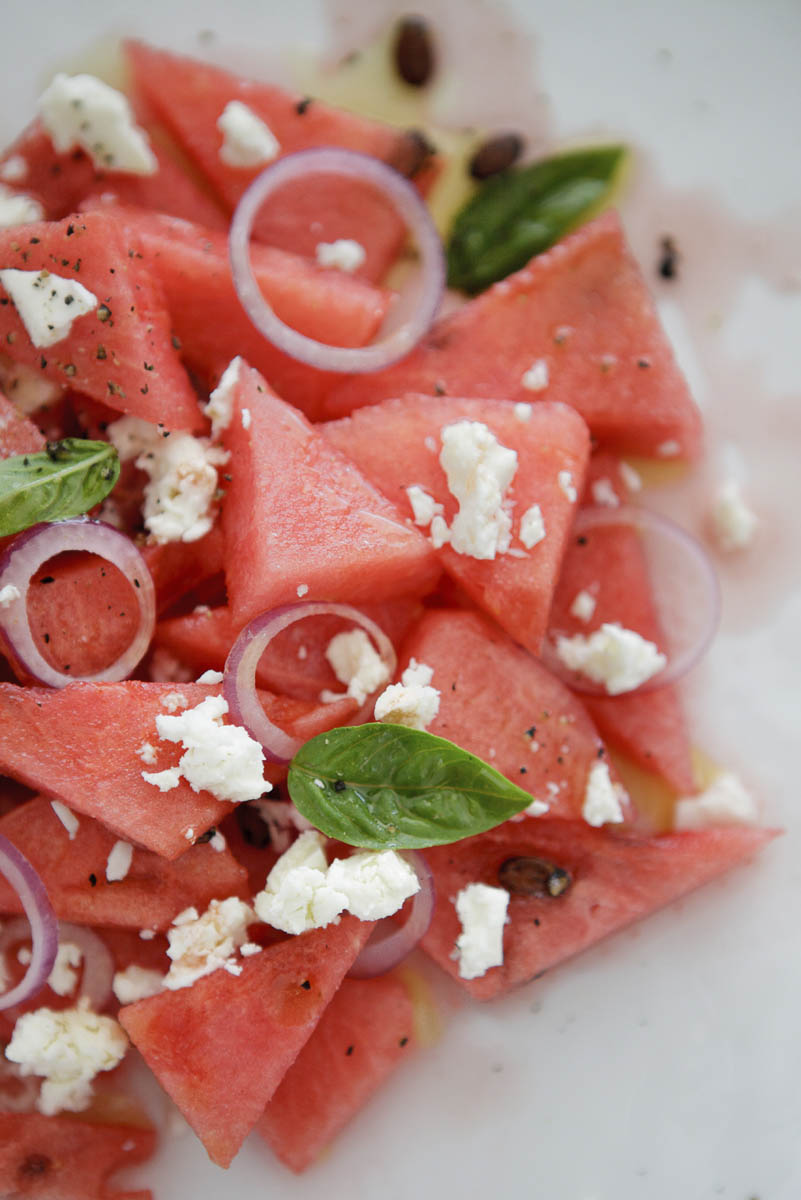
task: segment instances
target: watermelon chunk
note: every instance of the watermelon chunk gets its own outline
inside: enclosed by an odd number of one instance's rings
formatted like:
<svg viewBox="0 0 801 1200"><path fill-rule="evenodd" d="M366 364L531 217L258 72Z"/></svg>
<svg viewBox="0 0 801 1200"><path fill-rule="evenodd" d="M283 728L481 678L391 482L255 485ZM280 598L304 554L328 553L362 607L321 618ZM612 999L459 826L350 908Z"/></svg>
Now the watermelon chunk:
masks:
<svg viewBox="0 0 801 1200"><path fill-rule="evenodd" d="M55 223L42 222L0 231L0 267L34 271L47 270L61 277L76 280L97 297L98 308L75 319L68 336L44 351L33 345L14 305L4 298L0 310L0 335L10 356L59 384L66 383L120 411L131 413L154 423L162 422L168 429L200 429L204 424L193 389L171 342L169 318L159 289L140 260L138 244L126 235L112 216L97 211Z"/></svg>
<svg viewBox="0 0 801 1200"><path fill-rule="evenodd" d="M158 612L164 612L183 596L214 576L222 573L224 566L224 543L222 531L219 524L215 524L206 536L192 543L179 542L145 545L142 551L154 582Z"/></svg>
<svg viewBox="0 0 801 1200"><path fill-rule="evenodd" d="M130 868L124 879L110 883L106 881L106 863L116 839L101 823L83 815L72 841L46 798L40 797L20 806L0 820L0 831L30 860L42 879L59 919L87 924L119 925L134 928L167 929L173 917L192 904L203 911L212 898L223 899L231 895L247 896L247 874L226 848L218 852L209 843L192 846L174 863L143 849L135 849ZM4 878L0 878L0 911L8 913L23 912L18 896Z"/></svg>
<svg viewBox="0 0 801 1200"><path fill-rule="evenodd" d="M580 818L590 768L604 755L603 743L585 709L572 692L537 660L479 614L447 609L429 610L404 642L401 668L413 658L433 669L432 685L440 690L440 711L427 730L449 740L485 760L534 797L549 804L549 817Z"/></svg>
<svg viewBox="0 0 801 1200"><path fill-rule="evenodd" d="M348 377L326 400L326 415L336 418L364 406L411 391L434 395L444 387L450 395L496 397L523 402L558 400L572 405L582 414L596 440L621 452L654 456L665 443L678 443L677 457L696 458L701 446L701 420L663 332L640 270L627 248L615 213L606 213L450 316L439 321L415 350L402 361L377 374ZM546 389L534 393L523 386L523 375L540 358L547 363L549 380Z"/></svg>
<svg viewBox="0 0 801 1200"><path fill-rule="evenodd" d="M182 747L159 741L154 718L165 711L163 699L176 691L176 684L129 682L119 683L74 683L59 691L0 683L0 771L64 802L77 813L96 818L122 838L144 846L168 858L176 858L188 849L187 831L192 828L197 835L219 822L232 806L204 792L195 793L182 778L176 789L163 793L142 778L142 770L160 770L178 763ZM218 691L202 685L183 684L178 688L190 707ZM157 765L148 767L136 751L147 741L158 749Z"/></svg>
<svg viewBox="0 0 801 1200"><path fill-rule="evenodd" d="M92 1119L82 1114L79 1119L70 1114L48 1117L35 1113L0 1113L0 1193L9 1200L30 1196L42 1200L153 1200L151 1191L121 1191L109 1184L110 1177L118 1170L144 1162L152 1156L156 1147L156 1135L153 1128L107 1122L100 1117Z"/></svg>
<svg viewBox="0 0 801 1200"><path fill-rule="evenodd" d="M373 924L345 916L339 923L286 939L243 961L239 977L221 969L196 981L191 987L162 993L121 1009L118 1018L165 1090L171 1096L202 1141L212 1161L227 1167L259 1118L284 1075L312 1033L331 998L368 937Z"/></svg>
<svg viewBox="0 0 801 1200"><path fill-rule="evenodd" d="M414 1047L412 1002L405 985L392 975L369 980L345 979L323 1014L319 1024L282 1080L256 1128L281 1161L298 1173L308 1168Z"/></svg>
<svg viewBox="0 0 801 1200"><path fill-rule="evenodd" d="M227 104L235 99L245 104L272 131L284 154L319 146L341 146L380 158L407 175L420 162L419 144L409 135L395 128L315 102L302 104L303 97L268 84L240 78L217 67L130 41L126 46L135 86L232 211L251 180L264 169L265 163L246 168L229 166L220 157L223 136L216 124ZM406 231L395 213L372 187L357 182L326 176L324 187L310 186L308 179L287 187L263 209L254 227L258 239L313 259L317 243L357 237L367 254L360 273L367 279L380 281L400 248Z"/></svg>
<svg viewBox="0 0 801 1200"><path fill-rule="evenodd" d="M777 831L741 826L647 837L596 830L582 822L557 821L541 818L523 823L507 823L483 835L425 852L435 878L438 899L431 927L421 942L423 949L476 999L487 1000L531 979L610 934L664 906L731 868L774 838ZM504 964L471 981L461 979L451 955L461 928L452 899L468 883L481 882L498 887L498 870L507 859L520 856L542 859L569 872L573 883L559 897L511 895L508 921L504 933Z"/></svg>
<svg viewBox="0 0 801 1200"><path fill-rule="evenodd" d="M0 459L22 454L33 453L44 449L45 439L35 424L17 410L13 403L0 392Z"/></svg>
<svg viewBox="0 0 801 1200"><path fill-rule="evenodd" d="M433 584L440 570L429 544L367 480L302 415L275 396L256 371L243 365L238 374L233 418L225 434L225 446L231 452L232 476L223 504L222 522L226 545L226 578L233 619L238 626L261 612L304 597L353 603L382 601L397 595L424 594ZM242 409L250 412L249 428L243 427Z"/></svg>
<svg viewBox="0 0 801 1200"><path fill-rule="evenodd" d="M514 502L513 548L520 556L502 554L489 561L456 553L447 543L437 552L444 567L477 604L524 646L539 653L551 599L575 508L559 483L561 472L569 472L573 485L580 490L589 450L586 425L567 405L544 403L536 406L526 422L515 416L514 405L503 401L412 395L393 400L356 412L352 417L320 427L331 444L351 458L363 474L404 513L412 513L405 488L417 484L444 506L446 520L450 523L457 506L439 462L440 434L444 426L463 419L485 423L501 444L518 452L518 467L507 496ZM547 536L525 552L517 538L520 518L534 503L540 506Z"/></svg>

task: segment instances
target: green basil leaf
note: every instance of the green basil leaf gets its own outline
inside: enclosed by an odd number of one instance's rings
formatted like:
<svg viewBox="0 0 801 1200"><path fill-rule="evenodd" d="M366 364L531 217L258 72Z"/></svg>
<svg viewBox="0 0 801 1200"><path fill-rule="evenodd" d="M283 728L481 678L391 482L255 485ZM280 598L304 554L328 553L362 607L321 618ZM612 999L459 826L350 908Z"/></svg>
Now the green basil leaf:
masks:
<svg viewBox="0 0 801 1200"><path fill-rule="evenodd" d="M521 268L535 255L543 252L577 226L596 214L609 199L627 156L626 148L616 145L589 148L560 155L520 168L512 168L487 180L454 218L447 250L449 286L474 294Z"/></svg>
<svg viewBox="0 0 801 1200"><path fill-rule="evenodd" d="M113 488L119 476L120 464L116 449L107 442L70 438L55 442L49 442L45 451L0 460L0 537L14 534L40 522L51 522L83 514L103 500Z"/></svg>
<svg viewBox="0 0 801 1200"><path fill-rule="evenodd" d="M375 723L352 727L337 728L314 737L300 749L290 764L288 783L290 796L301 813L326 835L354 846L372 849L397 848L420 848L450 843L492 828L529 806L532 797L486 763L448 741L428 733L396 725Z"/></svg>

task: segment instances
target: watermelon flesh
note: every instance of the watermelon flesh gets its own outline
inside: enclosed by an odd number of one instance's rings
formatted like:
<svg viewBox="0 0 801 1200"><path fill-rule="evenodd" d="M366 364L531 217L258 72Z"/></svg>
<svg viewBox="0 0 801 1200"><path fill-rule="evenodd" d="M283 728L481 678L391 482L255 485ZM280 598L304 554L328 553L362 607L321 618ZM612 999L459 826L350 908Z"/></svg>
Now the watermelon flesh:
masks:
<svg viewBox="0 0 801 1200"><path fill-rule="evenodd" d="M44 449L45 439L35 424L19 412L13 403L0 392L0 460L17 455L36 452Z"/></svg>
<svg viewBox="0 0 801 1200"><path fill-rule="evenodd" d="M297 1173L309 1167L414 1047L412 1002L405 986L396 976L387 975L370 980L345 979L322 1015L319 1024L278 1087L257 1125L258 1132L284 1164Z"/></svg>
<svg viewBox="0 0 801 1200"><path fill-rule="evenodd" d="M491 831L459 843L458 848L443 846L425 852L434 875L438 898L432 924L421 944L424 950L477 1000L488 1000L526 982L610 934L670 903L746 859L777 835L776 831L740 826L646 837L595 829L584 823L539 818L522 823L506 823ZM504 935L504 962L475 980L461 980L452 953L461 928L452 900L462 888L476 881L499 887L499 867L512 857L535 857L568 871L573 883L558 897L512 895Z"/></svg>
<svg viewBox="0 0 801 1200"><path fill-rule="evenodd" d="M155 1075L200 1138L213 1162L227 1167L247 1135L259 1119L276 1088L314 1030L332 996L367 939L374 925L345 915L339 923L283 940L242 961L242 972L237 977L223 968L196 981L191 987L163 993L120 1009L119 1020Z"/></svg>
<svg viewBox="0 0 801 1200"><path fill-rule="evenodd" d="M502 398L521 402L562 401L575 407L584 418L597 441L620 452L654 456L665 443L677 442L676 457L696 458L701 448L701 420L664 334L639 269L626 246L617 216L607 212L456 312L436 323L417 348L402 361L370 376L351 376L332 392L326 403L326 416L339 417L361 407L414 391L433 396L444 387L449 395ZM549 382L543 391L527 391L521 379L538 359L547 363Z"/></svg>
<svg viewBox="0 0 801 1200"><path fill-rule="evenodd" d="M189 592L223 571L224 563L224 545L222 531L218 523L203 538L191 543L179 542L145 545L142 552L151 574L156 592L157 609L159 613L164 612Z"/></svg>
<svg viewBox="0 0 801 1200"><path fill-rule="evenodd" d="M457 508L438 458L442 427L461 420L484 422L502 446L517 450L518 467L507 496L515 503L513 533L517 535L520 516L536 503L540 506L547 536L525 552L515 535L512 548L522 555L501 554L488 561L457 553L447 544L437 551L441 564L480 608L491 615L513 638L537 654L540 649L551 599L576 507L559 484L560 473L568 472L576 489L580 490L590 448L585 423L567 405L547 403L537 405L526 422L517 418L513 405L503 401L414 395L392 400L354 413L353 417L321 426L330 443L353 460L360 471L406 515L412 512L406 492L408 485L418 485L443 506L449 524Z"/></svg>
<svg viewBox="0 0 801 1200"><path fill-rule="evenodd" d="M278 398L255 370L242 364L237 378L233 418L225 433L225 443L235 467L223 502L222 523L225 538L226 580L233 620L239 626L259 613L302 598L357 604L426 593L439 575L438 561L425 538L402 518L394 506L298 412ZM248 428L243 427L242 411L246 407L251 415Z"/></svg>

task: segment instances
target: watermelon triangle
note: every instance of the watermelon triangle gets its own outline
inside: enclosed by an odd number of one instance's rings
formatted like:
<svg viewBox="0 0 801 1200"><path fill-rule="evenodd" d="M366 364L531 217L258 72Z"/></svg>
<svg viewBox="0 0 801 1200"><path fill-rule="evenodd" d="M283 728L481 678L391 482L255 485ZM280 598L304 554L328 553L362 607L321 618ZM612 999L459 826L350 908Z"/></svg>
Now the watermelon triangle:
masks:
<svg viewBox="0 0 801 1200"><path fill-rule="evenodd" d="M425 539L306 419L274 394L256 371L242 364L237 380L233 418L224 438L231 455L232 476L223 504L222 521L226 544L226 578L233 619L238 626L261 612L301 598L356 603L381 601L397 595L423 594L431 588L439 572L436 557ZM248 409L248 428L243 425L242 412Z"/></svg>
<svg viewBox="0 0 801 1200"><path fill-rule="evenodd" d="M410 995L403 983L393 974L369 980L345 979L322 1015L319 1024L284 1077L256 1128L279 1159L297 1173L311 1165L414 1047L414 1015Z"/></svg>
<svg viewBox="0 0 801 1200"><path fill-rule="evenodd" d="M527 421L517 418L513 405L505 401L412 395L360 410L351 417L320 427L330 443L353 460L360 471L396 505L401 513L412 514L405 488L417 484L444 506L446 520L450 523L457 506L439 462L442 427L463 419L485 423L503 446L516 450L519 464L508 494L514 503L513 533L517 535L520 517L534 504L540 505L546 532L545 538L525 552L515 535L513 547L519 556L504 553L489 561L457 553L447 544L437 552L444 567L479 606L493 617L516 640L537 654L540 650L553 591L576 507L559 484L560 474L569 471L573 485L580 490L589 451L587 428L573 410L562 404L543 403L535 406Z"/></svg>
<svg viewBox="0 0 801 1200"><path fill-rule="evenodd" d="M560 400L577 408L597 440L622 452L656 456L665 442L677 442L676 457L695 458L700 451L701 421L675 360L638 267L627 248L615 213L606 213L453 314L439 321L417 348L400 363L368 376L351 376L329 395L325 413L332 418L410 391L434 395L444 387L450 395L496 397L523 402ZM545 390L531 392L522 383L524 374L540 358L547 364L549 381Z"/></svg>
<svg viewBox="0 0 801 1200"><path fill-rule="evenodd" d="M775 837L777 831L740 826L646 837L594 829L584 823L539 818L525 823L505 824L484 835L425 852L435 878L438 899L432 924L422 943L423 949L476 999L487 1000L533 978L612 933L666 905L737 865ZM504 963L471 982L459 978L458 965L451 956L461 929L452 898L473 881L499 886L498 870L507 859L520 856L542 859L569 872L573 883L560 897L512 895L504 938Z"/></svg>
<svg viewBox="0 0 801 1200"><path fill-rule="evenodd" d="M119 1020L157 1078L203 1142L212 1161L227 1167L317 1024L323 1012L370 933L372 924L347 916L337 924L286 939L241 962L242 972L238 977L221 968L185 989L165 992L120 1010Z"/></svg>

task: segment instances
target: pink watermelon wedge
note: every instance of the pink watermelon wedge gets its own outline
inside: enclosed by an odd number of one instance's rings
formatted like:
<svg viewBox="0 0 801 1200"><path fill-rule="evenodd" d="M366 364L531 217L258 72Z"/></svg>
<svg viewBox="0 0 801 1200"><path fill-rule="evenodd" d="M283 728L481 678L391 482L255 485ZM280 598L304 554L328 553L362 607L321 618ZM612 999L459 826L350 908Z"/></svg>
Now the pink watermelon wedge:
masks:
<svg viewBox="0 0 801 1200"><path fill-rule="evenodd" d="M422 942L423 949L476 999L487 1000L531 979L606 936L651 913L735 866L776 836L777 831L741 826L647 837L596 830L582 822L555 821L543 818L522 823L507 823L481 836L425 852L436 881L438 899L432 925ZM512 894L509 906L509 920L504 933L504 964L471 981L459 979L458 964L451 956L461 928L452 900L464 886L477 881L499 887L499 869L506 860L519 857L536 859L569 872L571 884L560 896Z"/></svg>
<svg viewBox="0 0 801 1200"><path fill-rule="evenodd" d="M371 483L298 412L278 399L256 371L243 365L237 379L233 419L225 434L225 446L231 453L231 480L223 503L222 522L226 546L226 579L234 623L240 625L265 610L302 598L358 603L426 593L440 573L436 558L426 540ZM250 418L246 429L241 415L246 408Z"/></svg>
<svg viewBox="0 0 801 1200"><path fill-rule="evenodd" d="M44 449L45 439L35 424L17 410L13 403L0 392L0 460L17 455L36 452Z"/></svg>
<svg viewBox="0 0 801 1200"><path fill-rule="evenodd" d="M257 1126L259 1133L283 1163L298 1173L309 1167L414 1047L412 1002L405 986L397 977L387 975L369 980L345 979L320 1019L319 1024L276 1090Z"/></svg>
<svg viewBox="0 0 801 1200"><path fill-rule="evenodd" d="M501 554L492 560L481 560L457 553L447 544L437 552L444 568L483 610L490 614L512 637L535 653L539 652L553 591L576 507L559 481L564 471L571 485L580 490L590 446L586 426L575 411L562 404L543 403L535 407L527 420L519 420L513 405L505 401L412 395L393 400L358 411L351 417L321 427L330 444L351 458L362 473L404 513L412 514L405 488L417 484L443 506L445 519L450 523L457 507L439 460L442 427L461 420L483 422L503 446L516 450L519 464L507 496L513 501L513 554ZM517 538L521 515L536 503L540 508L547 536L526 550Z"/></svg>
<svg viewBox="0 0 801 1200"><path fill-rule="evenodd" d="M159 613L164 612L189 592L193 591L198 585L223 572L224 566L224 542L221 528L218 522L204 538L192 543L176 542L161 544L145 545L142 552L154 582Z"/></svg>
<svg viewBox="0 0 801 1200"><path fill-rule="evenodd" d="M320 1017L370 933L373 925L346 915L339 923L286 939L242 961L240 976L221 969L196 981L191 987L166 992L121 1009L119 1018L134 1044L202 1141L212 1161L227 1167L257 1121L285 1074L316 1027Z"/></svg>
<svg viewBox="0 0 801 1200"><path fill-rule="evenodd" d="M9 356L59 383L67 383L119 411L131 413L170 429L196 429L204 427L195 394L171 341L169 318L160 291L141 261L137 242L127 237L110 215L96 212L54 223L43 222L0 231L0 267L38 272L42 270L79 282L97 298L97 308L75 319L68 336L45 350L35 348L15 308L3 292L0 307L0 335Z"/></svg>
<svg viewBox="0 0 801 1200"><path fill-rule="evenodd" d="M654 456L670 442L677 457L697 458L701 442L701 420L663 332L639 268L627 248L615 213L604 214L452 315L439 321L416 349L401 362L371 376L351 376L329 395L325 413L332 418L410 391L436 395L444 388L449 395L502 398L522 402L557 400L575 406L598 441L619 451ZM548 368L548 386L542 391L528 391L521 380L536 361L543 360Z"/></svg>

